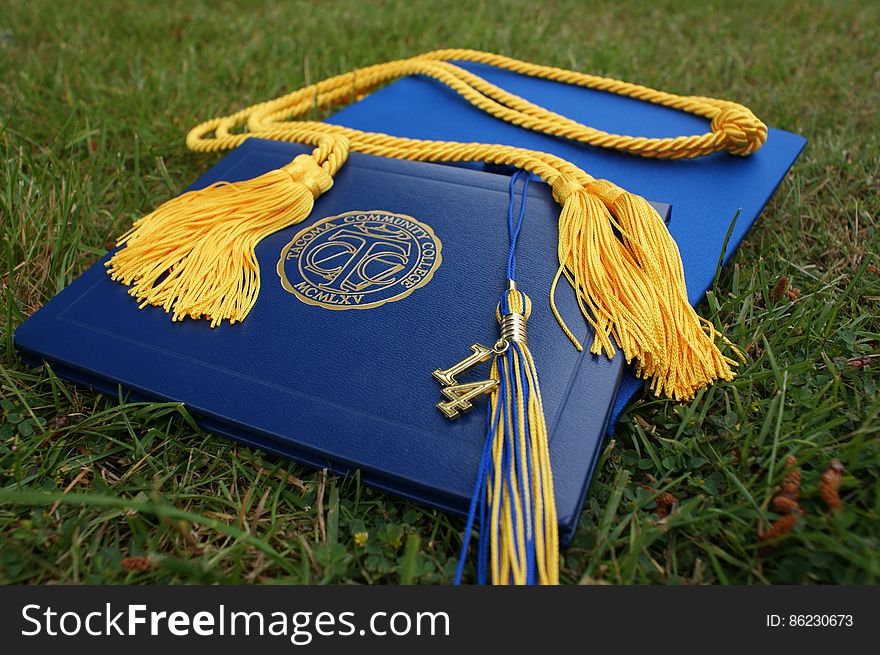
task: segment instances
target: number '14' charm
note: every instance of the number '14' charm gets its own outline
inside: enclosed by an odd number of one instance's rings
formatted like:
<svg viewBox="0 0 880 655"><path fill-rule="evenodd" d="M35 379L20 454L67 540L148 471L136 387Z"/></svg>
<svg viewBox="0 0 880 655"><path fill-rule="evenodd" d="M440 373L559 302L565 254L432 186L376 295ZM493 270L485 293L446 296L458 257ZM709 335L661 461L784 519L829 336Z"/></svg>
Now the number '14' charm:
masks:
<svg viewBox="0 0 880 655"><path fill-rule="evenodd" d="M433 377L443 385L442 393L448 400L437 403L437 408L449 419L457 418L461 412L469 411L473 406L471 401L481 395L494 391L498 385L498 380L489 379L460 383L456 381L456 376L502 352L506 349L506 342L503 349L499 348L500 341L495 348L490 348L477 344L471 345L472 354L447 369L438 369L433 372Z"/></svg>

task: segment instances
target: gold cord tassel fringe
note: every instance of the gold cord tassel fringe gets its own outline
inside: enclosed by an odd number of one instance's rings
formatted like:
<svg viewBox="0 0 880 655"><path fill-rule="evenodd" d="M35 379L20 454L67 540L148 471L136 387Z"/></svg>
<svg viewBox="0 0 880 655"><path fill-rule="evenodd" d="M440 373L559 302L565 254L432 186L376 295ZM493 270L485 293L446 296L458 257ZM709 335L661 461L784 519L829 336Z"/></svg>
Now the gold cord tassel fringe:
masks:
<svg viewBox="0 0 880 655"><path fill-rule="evenodd" d="M225 320L234 323L243 319L253 306L259 293L260 277L254 248L265 236L305 219L311 211L315 198L332 186L333 178L320 167L311 155L300 155L286 166L249 180L233 183L219 182L203 189L186 193L170 200L136 222L118 241L120 248L107 263L111 278L131 287L129 291L143 306L150 305L162 307L176 321L188 316L195 319L206 318L213 328Z"/></svg>
<svg viewBox="0 0 880 655"><path fill-rule="evenodd" d="M346 103L400 76L424 74L444 84L474 106L496 118L527 129L584 144L651 158L674 159L698 157L721 151L744 157L756 152L767 139L767 127L747 108L731 101L695 96L680 96L621 81L538 65L473 50L441 50L402 60L386 62L322 80L275 99L203 123L190 130L186 143L192 150L210 152L236 147L250 136L319 145L312 157L247 182L217 185L176 198L139 221L120 241L121 248L109 262L111 276L127 285L142 305L160 305L177 320L186 316L209 319L212 325L242 320L254 304L260 281L253 248L265 235L306 218L315 197L328 188L350 150L399 159L440 162L482 161L525 169L552 184L555 199L563 206L559 222L559 269L553 289L564 274L577 293L581 310L596 331L591 352L613 355L617 346L657 394L685 401L708 382L732 378L736 361L721 354L716 341L728 342L688 304L679 252L665 226L646 201L605 181L595 180L571 163L549 154L501 145L410 139L299 119L311 111ZM521 74L640 99L705 118L710 128L704 134L657 138L612 134L583 125L514 95L456 65L455 61L479 62ZM581 347L562 319L551 296L552 309L569 338Z"/></svg>
<svg viewBox="0 0 880 655"><path fill-rule="evenodd" d="M554 197L564 205L560 216L558 250L560 266L550 294L553 311L572 341L580 349L581 345L565 325L552 298L561 275L565 276L576 291L582 312L596 332L590 353L614 356L616 344L621 348L628 363L634 363L639 376L649 380L653 393L679 400L690 400L700 388L718 379L731 380L737 362L721 353L715 339L720 336L710 323L699 317L688 301L680 253L661 218L646 200L604 180L595 180L584 186L564 178L554 186ZM728 341L724 341L738 356L743 357Z"/></svg>

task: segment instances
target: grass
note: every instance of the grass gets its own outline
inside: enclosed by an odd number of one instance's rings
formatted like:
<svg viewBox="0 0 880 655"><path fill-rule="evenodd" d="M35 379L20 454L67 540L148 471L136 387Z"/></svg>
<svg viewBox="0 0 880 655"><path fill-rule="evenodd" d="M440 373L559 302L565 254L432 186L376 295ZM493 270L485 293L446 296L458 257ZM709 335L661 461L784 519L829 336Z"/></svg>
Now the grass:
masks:
<svg viewBox="0 0 880 655"><path fill-rule="evenodd" d="M736 381L713 386L687 406L647 397L631 406L601 458L573 547L564 555L565 582L680 583L880 583L880 348L878 244L880 9L869 2L616 3L589 9L578 3L444 2L200 4L16 2L0 1L0 404L0 583L273 582L442 583L451 580L464 521L370 490L355 476L337 479L203 433L179 405L118 402L59 381L50 370L22 367L12 350L12 329L95 260L133 219L181 189L213 160L185 151L181 137L197 121L350 68L439 47L472 47L640 82L668 90L737 98L774 126L806 134L811 143L701 307L750 357ZM766 544L758 532L775 519L772 503L791 455L800 466L802 516L790 534ZM820 476L833 458L843 462L842 511L829 512L819 495ZM664 515L666 490L678 500Z"/></svg>

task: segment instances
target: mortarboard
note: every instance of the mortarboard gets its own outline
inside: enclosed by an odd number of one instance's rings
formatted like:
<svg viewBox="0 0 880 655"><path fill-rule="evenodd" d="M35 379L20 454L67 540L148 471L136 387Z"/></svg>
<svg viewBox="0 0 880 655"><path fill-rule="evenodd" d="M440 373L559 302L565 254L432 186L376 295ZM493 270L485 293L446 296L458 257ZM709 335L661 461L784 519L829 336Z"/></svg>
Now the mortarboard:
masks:
<svg viewBox="0 0 880 655"><path fill-rule="evenodd" d="M476 51L448 50L369 67L328 79L281 97L196 126L186 138L189 148L208 152L233 148L254 137L308 144L315 150L250 180L220 182L175 198L135 223L106 263L112 279L126 285L141 307L160 306L175 321L192 318L226 330L245 320L260 294L261 272L254 249L263 238L309 217L316 198L327 192L351 151L394 158L441 162L481 162L519 168L546 181L561 209L558 225L558 268L549 292L550 310L576 348L582 347L556 302L559 284L569 284L583 317L593 328L590 354L612 356L619 350L655 393L684 401L713 380L731 378L740 352L691 309L679 251L656 210L647 201L606 180L597 180L567 159L545 152L489 143L415 139L296 119L314 108L337 105L404 75L432 77L494 119L556 138L652 159L684 159L707 156L751 155L767 139L767 128L746 108L732 102L694 96L678 96L623 82L541 66ZM493 309L500 327L497 340L471 346L471 355L450 367L433 371L445 398L438 406L451 419L470 408L479 395L490 394L486 439L481 453L466 533L475 519L480 521L479 571L496 583L555 583L558 578L557 515L547 427L536 362L528 346L526 325L536 307L525 293L529 281L517 279L516 261L528 194L529 175L511 176L506 229L497 236L508 243L506 269L498 268L506 287ZM523 75L612 93L694 114L711 121L708 133L651 137L618 135L586 126L500 88L450 60L487 64ZM407 240L419 239L417 224L408 237L393 236L401 225L370 221L353 225L325 224L338 237L304 262L297 253L289 290L314 301L310 283L328 293L352 292L400 280L416 288L440 262L439 250L420 259L411 270L393 252ZM490 375L480 380L463 381L461 373L490 360ZM296 235L305 242L319 238L317 231ZM324 281L344 286L327 291ZM498 281L476 280L472 283L493 285Z"/></svg>

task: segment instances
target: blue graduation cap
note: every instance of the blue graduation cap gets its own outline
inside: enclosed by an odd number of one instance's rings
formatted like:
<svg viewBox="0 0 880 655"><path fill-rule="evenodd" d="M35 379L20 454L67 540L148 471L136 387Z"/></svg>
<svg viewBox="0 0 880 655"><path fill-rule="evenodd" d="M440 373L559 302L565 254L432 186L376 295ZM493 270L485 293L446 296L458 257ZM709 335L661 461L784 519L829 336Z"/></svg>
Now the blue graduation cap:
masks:
<svg viewBox="0 0 880 655"><path fill-rule="evenodd" d="M501 583L553 583L558 580L559 514L554 469L561 474L569 526L575 513L569 462L551 459L552 417L547 415L538 370L541 365L530 346L527 323L549 329L534 315L553 316L575 347L588 349L594 360L621 354L633 367L614 404L615 418L645 379L655 393L685 401L706 384L732 377L739 351L692 309L709 286L733 216L742 210L730 237L729 257L805 143L801 137L768 128L745 107L726 100L670 94L627 83L467 50L448 50L377 65L335 77L195 127L186 138L190 149L209 152L233 148L254 137L307 144L314 149L248 178L228 162L222 180L180 195L136 222L101 266L144 307L162 308L177 325L154 331L146 322L136 328L144 342L161 337L163 353L184 367L201 351L217 354L218 343L241 345L232 355L248 371L258 362L273 371L272 355L263 348L257 361L247 349L260 343L260 325L271 324L266 302L284 289L306 305L328 312L311 324L315 340L324 343L329 334L345 335L360 312L418 295L447 256L431 227L414 217L375 207L357 207L323 218L292 236L281 232L309 217L319 198L330 197L351 151L396 159L513 167L546 181L545 193L559 205L555 272L546 300L531 299L527 261L529 176L519 172L509 178L505 222L472 226L486 244L507 253L496 277L486 273L484 260L468 255L472 270L481 274L469 284L503 292L487 311L499 324L494 338L476 334L468 357L433 370L441 414L454 420L488 394L486 436L480 448L463 547L465 555L472 524L479 523L478 581ZM114 306L105 320L129 321L99 268L74 283L80 290L22 327L15 340L36 355L84 305L76 302L94 289ZM275 269L281 285L266 295L260 289L267 274L256 246L269 237L287 242ZM228 423L259 423L274 414L249 387ZM377 186L357 186L377 202L392 192L424 206L425 196L374 174ZM204 399L219 413L215 399L234 394L235 382L212 379L212 366L189 366L206 380ZM403 77L324 122L299 121L314 107L333 107ZM182 398L191 392L171 385L153 369L150 385ZM673 204L670 230L646 197ZM92 353L104 373L118 364L96 345ZM592 328L588 344L578 340L577 313ZM413 450L425 477L444 476ZM451 185L442 206L456 214L457 189ZM469 290L465 286L445 296L450 306ZM380 439L371 453L361 453L361 460L381 458ZM490 369L478 379L466 376L485 363ZM480 217L488 204L472 204L471 215ZM610 388L597 413L607 417ZM222 340L204 335L207 326L215 327ZM339 440L355 449L353 432ZM318 402L299 419L317 415ZM131 379L146 379L138 371L126 370ZM284 415L276 415L272 427L283 425Z"/></svg>

